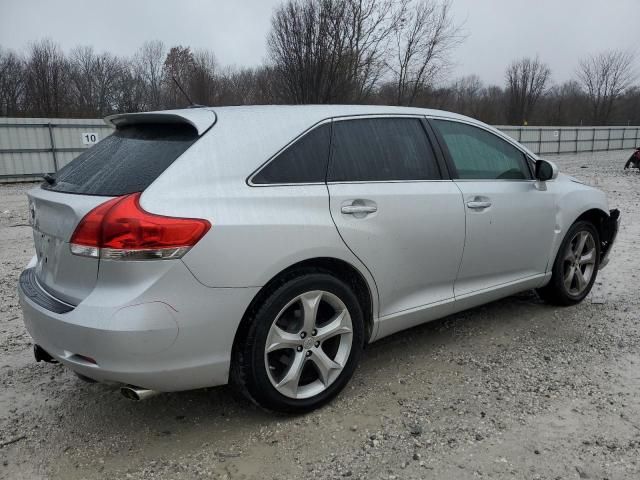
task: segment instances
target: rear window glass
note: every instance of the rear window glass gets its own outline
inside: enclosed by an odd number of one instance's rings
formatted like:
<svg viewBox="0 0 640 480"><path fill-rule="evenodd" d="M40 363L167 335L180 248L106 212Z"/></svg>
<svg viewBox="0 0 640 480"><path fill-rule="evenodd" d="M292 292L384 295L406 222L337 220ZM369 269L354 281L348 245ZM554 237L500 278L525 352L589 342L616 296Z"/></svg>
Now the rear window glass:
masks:
<svg viewBox="0 0 640 480"><path fill-rule="evenodd" d="M118 130L77 157L55 174L53 184L44 183L43 188L59 192L107 196L116 196L143 191L175 160L191 146L198 138L196 130L189 125L171 124L149 124L128 126Z"/></svg>
<svg viewBox="0 0 640 480"><path fill-rule="evenodd" d="M287 184L310 183L324 183L325 179L329 155L331 128L329 124L324 124L307 133L281 153L252 178L252 184Z"/></svg>

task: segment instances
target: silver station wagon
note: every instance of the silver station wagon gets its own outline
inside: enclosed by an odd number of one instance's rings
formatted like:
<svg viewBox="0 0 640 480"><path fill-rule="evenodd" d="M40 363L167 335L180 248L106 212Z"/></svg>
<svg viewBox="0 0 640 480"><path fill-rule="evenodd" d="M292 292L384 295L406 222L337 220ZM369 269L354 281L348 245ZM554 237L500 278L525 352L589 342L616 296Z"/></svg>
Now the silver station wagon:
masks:
<svg viewBox="0 0 640 480"><path fill-rule="evenodd" d="M548 301L566 306L580 302L590 291L599 269L604 268L618 229L619 211L609 211L604 193L565 175L496 129L469 118L441 111L398 107L336 106L271 106L204 108L118 115L107 118L116 132L86 151L28 194L36 254L20 277L19 288L26 327L33 338L36 360L61 362L84 379L121 384L123 395L138 400L160 392L184 390L232 383L256 403L268 409L295 412L310 410L332 399L350 379L366 344L406 328L532 288Z"/></svg>

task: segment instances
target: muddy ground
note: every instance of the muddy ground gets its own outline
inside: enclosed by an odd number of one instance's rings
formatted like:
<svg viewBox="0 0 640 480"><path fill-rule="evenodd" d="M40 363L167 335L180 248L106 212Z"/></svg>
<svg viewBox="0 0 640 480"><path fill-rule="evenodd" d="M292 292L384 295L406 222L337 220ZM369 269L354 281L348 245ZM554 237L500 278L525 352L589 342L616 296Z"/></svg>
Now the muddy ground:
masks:
<svg viewBox="0 0 640 480"><path fill-rule="evenodd" d="M627 151L554 157L562 170L606 191L612 204L622 211L623 223L610 265L601 273L592 293L581 305L560 309L543 304L532 291L391 336L369 347L351 384L331 405L313 413L297 417L269 414L237 399L228 387L163 395L135 404L121 397L112 387L84 383L60 366L33 362L30 339L23 326L16 293L18 275L33 253L24 192L30 185L0 185L0 479L193 478L260 479L293 478L409 478L640 479L640 311L639 306L640 174L622 172Z"/></svg>

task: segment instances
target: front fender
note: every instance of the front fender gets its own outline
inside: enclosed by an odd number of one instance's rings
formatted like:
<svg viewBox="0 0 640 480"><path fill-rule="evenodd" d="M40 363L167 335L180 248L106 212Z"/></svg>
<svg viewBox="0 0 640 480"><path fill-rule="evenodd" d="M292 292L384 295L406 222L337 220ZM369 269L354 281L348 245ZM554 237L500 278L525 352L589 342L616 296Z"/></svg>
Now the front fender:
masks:
<svg viewBox="0 0 640 480"><path fill-rule="evenodd" d="M562 176L557 179L556 185L552 185L556 196L556 212L554 237L547 267L547 273L551 271L556 256L562 242L571 226L581 217L591 211L595 212L609 219L609 212L607 199L605 193L599 190L575 181L569 177Z"/></svg>

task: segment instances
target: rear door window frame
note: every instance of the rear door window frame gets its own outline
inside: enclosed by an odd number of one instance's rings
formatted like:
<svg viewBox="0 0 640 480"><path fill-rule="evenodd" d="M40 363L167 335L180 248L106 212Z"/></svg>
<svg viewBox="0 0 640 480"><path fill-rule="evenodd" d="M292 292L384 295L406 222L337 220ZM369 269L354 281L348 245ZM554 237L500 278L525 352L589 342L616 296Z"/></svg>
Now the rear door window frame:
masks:
<svg viewBox="0 0 640 480"><path fill-rule="evenodd" d="M398 183L421 182L447 181L451 180L442 150L438 144L434 135L433 130L426 120L425 116L420 114L364 114L362 115L353 115L337 117L332 118L334 123L345 121L372 119L380 118L395 119L415 119L419 120L423 129L426 140L432 150L436 165L436 168L439 174L439 178L431 179L406 179L384 180L357 180L335 181L329 181L328 177L328 173L334 160L334 155L333 134L332 137L331 154L328 165L326 181L327 184L358 184L381 183Z"/></svg>

